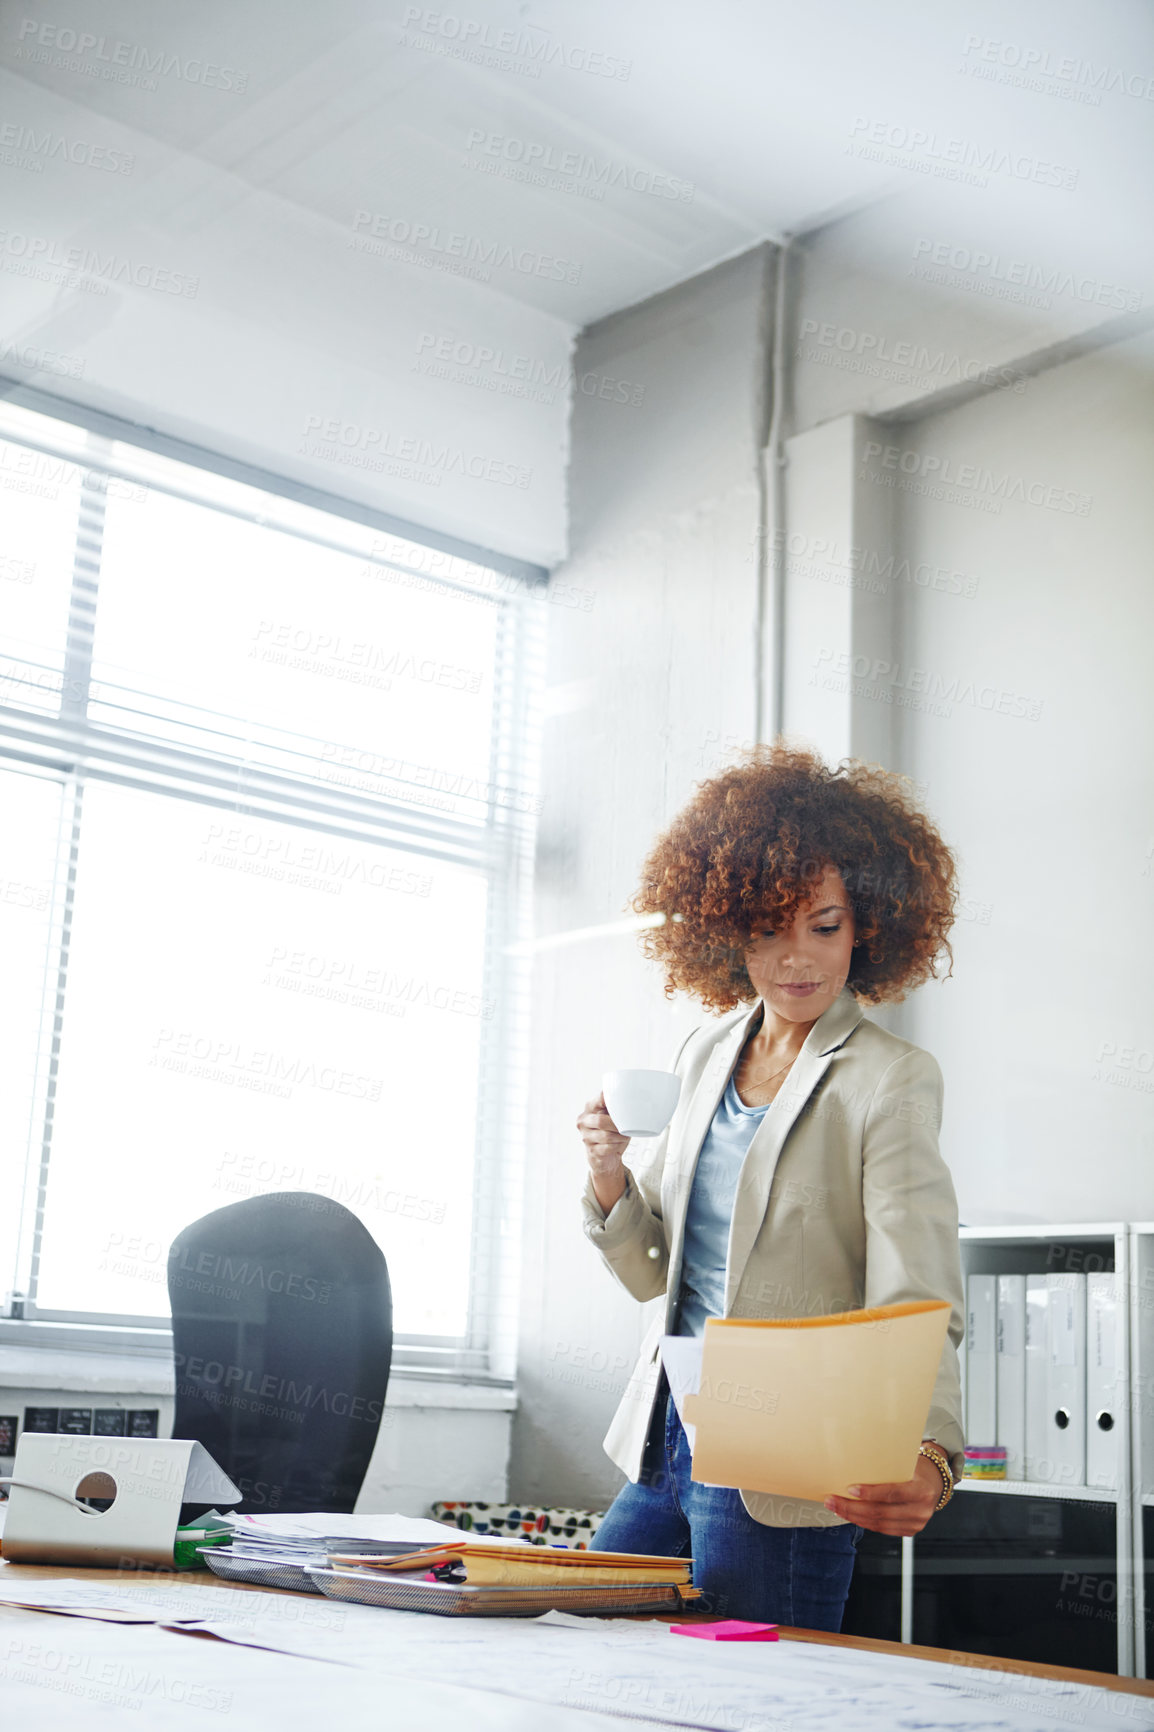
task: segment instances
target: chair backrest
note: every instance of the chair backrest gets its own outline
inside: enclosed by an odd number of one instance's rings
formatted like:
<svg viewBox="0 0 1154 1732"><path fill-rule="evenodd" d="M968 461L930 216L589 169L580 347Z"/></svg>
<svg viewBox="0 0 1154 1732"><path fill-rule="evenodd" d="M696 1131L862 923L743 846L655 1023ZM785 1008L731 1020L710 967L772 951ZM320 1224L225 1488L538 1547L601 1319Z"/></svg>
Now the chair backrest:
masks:
<svg viewBox="0 0 1154 1732"><path fill-rule="evenodd" d="M320 1194L289 1191L246 1199L214 1211L188 1226L171 1245L168 1268L176 1383L173 1436L201 1441L245 1495L240 1510L253 1513L302 1510L352 1511L372 1455L385 1401L392 1351L392 1300L385 1256L352 1212Z"/></svg>

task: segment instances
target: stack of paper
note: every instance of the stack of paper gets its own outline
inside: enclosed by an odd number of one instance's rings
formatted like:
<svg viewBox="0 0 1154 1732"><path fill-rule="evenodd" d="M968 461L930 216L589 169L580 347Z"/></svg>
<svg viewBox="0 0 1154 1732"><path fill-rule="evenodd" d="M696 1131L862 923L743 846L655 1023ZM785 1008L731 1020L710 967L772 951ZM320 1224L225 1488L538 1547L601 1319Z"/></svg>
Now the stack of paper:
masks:
<svg viewBox="0 0 1154 1732"><path fill-rule="evenodd" d="M405 1554L459 1537L459 1530L444 1523L396 1515L341 1516L320 1512L267 1517L239 1514L224 1518L234 1534L231 1545L206 1547L202 1554L205 1564L221 1578L316 1594L322 1590L308 1573L308 1566L325 1566L335 1550L358 1561L367 1554L383 1557Z"/></svg>
<svg viewBox="0 0 1154 1732"><path fill-rule="evenodd" d="M350 1540L388 1544L407 1542L411 1548L439 1544L460 1536L461 1530L451 1524L397 1514L337 1514L322 1512L296 1512L281 1516L273 1515L235 1514L226 1518L234 1527L238 1536L274 1541L291 1540ZM471 1536L470 1543L481 1543L486 1536Z"/></svg>
<svg viewBox="0 0 1154 1732"><path fill-rule="evenodd" d="M204 1563L224 1579L290 1589L378 1606L458 1616L538 1616L554 1608L590 1613L676 1611L700 1597L691 1584L692 1560L540 1547L495 1536L465 1535L449 1524L394 1515L336 1516L319 1513L271 1517L239 1515L229 1518L234 1536L231 1545L205 1548Z"/></svg>
<svg viewBox="0 0 1154 1732"><path fill-rule="evenodd" d="M438 1571L448 1579L463 1580L475 1586L595 1586L600 1587L630 1585L688 1586L692 1579L692 1559L497 1542L481 1544L462 1539L458 1542L414 1551L411 1547L390 1555L330 1553L330 1561L335 1567L358 1567L386 1575Z"/></svg>

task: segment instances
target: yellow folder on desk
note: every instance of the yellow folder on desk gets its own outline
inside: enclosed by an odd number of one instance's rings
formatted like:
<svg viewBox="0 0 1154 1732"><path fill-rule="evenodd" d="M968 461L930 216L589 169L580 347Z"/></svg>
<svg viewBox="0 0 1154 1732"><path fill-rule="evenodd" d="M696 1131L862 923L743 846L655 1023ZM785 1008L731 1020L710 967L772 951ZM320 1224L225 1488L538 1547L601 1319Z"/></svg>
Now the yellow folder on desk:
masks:
<svg viewBox="0 0 1154 1732"><path fill-rule="evenodd" d="M945 1300L892 1305L811 1318L774 1320L708 1319L705 1325L700 1390L684 1398L684 1417L696 1427L692 1480L818 1501L831 1494L846 1494L850 1485L907 1481L913 1476L947 1332L951 1306Z"/></svg>

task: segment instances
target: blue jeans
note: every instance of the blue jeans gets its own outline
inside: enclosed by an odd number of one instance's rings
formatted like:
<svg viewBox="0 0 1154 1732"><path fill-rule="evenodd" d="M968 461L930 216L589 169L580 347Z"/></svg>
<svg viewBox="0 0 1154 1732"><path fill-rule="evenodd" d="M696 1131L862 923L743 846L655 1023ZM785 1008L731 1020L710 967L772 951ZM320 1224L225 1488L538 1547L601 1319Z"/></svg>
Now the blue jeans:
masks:
<svg viewBox="0 0 1154 1732"><path fill-rule="evenodd" d="M665 1410L664 1451L652 1435L640 1481L623 1486L591 1541L592 1550L629 1551L672 1557L693 1556L693 1583L706 1596L701 1607L721 1616L839 1633L862 1528L849 1522L826 1527L779 1528L759 1523L746 1511L739 1491L692 1483L690 1448L671 1397Z"/></svg>

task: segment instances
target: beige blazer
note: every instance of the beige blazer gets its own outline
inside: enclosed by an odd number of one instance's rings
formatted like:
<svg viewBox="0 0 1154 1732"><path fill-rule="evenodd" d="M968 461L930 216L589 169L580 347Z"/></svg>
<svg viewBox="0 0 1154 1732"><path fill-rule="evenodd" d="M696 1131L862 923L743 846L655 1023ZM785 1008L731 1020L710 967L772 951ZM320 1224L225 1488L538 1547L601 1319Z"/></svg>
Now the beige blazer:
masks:
<svg viewBox="0 0 1154 1732"><path fill-rule="evenodd" d="M943 1080L933 1056L871 1022L846 988L814 1025L750 1144L737 1185L728 1245L724 1316L759 1318L803 1317L908 1301L947 1300L953 1309L924 1434L937 1439L949 1455L956 1481L964 1469L964 1433L957 1349L964 1335L964 1295L954 1186L938 1147ZM652 1144L633 1145L626 1192L605 1217L588 1180L583 1200L585 1231L619 1282L640 1302L665 1297L603 1444L612 1461L634 1482L638 1478L660 1378L659 1339L672 1325L680 1281L686 1213L699 1152L758 1009L754 1003L692 1031L673 1062L684 1083L671 1125ZM756 1520L775 1527L836 1525L844 1520L817 1502L742 1490L743 1505Z"/></svg>

